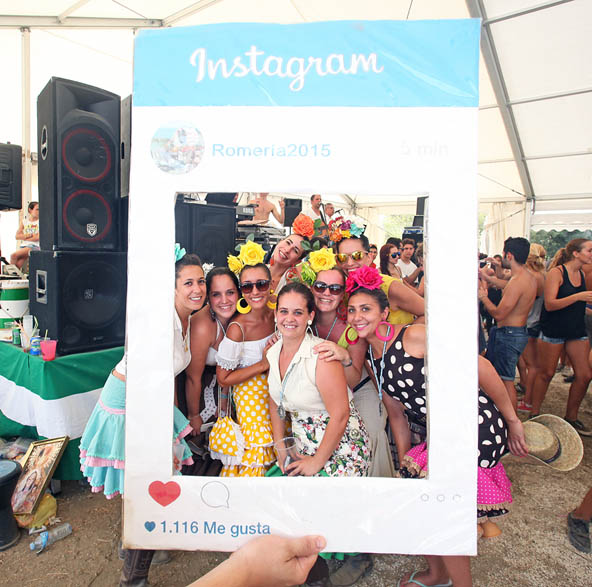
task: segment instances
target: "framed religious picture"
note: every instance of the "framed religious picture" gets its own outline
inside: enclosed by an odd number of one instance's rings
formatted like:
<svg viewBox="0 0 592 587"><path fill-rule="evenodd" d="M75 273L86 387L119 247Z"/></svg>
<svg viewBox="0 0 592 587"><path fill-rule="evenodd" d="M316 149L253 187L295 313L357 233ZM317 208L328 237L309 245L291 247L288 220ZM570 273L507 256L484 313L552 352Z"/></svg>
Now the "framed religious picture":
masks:
<svg viewBox="0 0 592 587"><path fill-rule="evenodd" d="M11 502L14 514L30 514L34 512L48 485L67 445L69 440L68 436L33 442L30 446L22 461L22 472L14 491Z"/></svg>

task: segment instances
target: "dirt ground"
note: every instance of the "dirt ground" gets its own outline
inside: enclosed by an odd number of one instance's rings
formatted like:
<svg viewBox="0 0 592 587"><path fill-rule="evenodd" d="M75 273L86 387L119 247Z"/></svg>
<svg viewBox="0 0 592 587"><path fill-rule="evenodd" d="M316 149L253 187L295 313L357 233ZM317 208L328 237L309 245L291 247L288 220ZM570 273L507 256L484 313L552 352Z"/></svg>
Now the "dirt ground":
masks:
<svg viewBox="0 0 592 587"><path fill-rule="evenodd" d="M584 438L585 455L582 464L576 469L566 474L557 473L548 468L507 459L505 465L513 484L514 503L510 516L499 523L504 533L495 539L482 539L479 543L479 556L472 560L474 584L480 587L569 585L573 587L589 587L592 583L592 555L581 554L571 546L566 537L566 516L581 500L592 484L592 438ZM62 521L70 522L74 530L71 536L53 545L39 556L28 551L29 538L23 534L19 543L5 552L0 552L0 586L44 586L77 587L81 586L108 587L117 586L122 563L117 556L121 517L121 503L119 499L108 501L100 494L93 494L76 482L63 482L63 492L58 497L58 514ZM150 569L150 583L155 586L168 587L185 586L202 575L227 556L223 553L197 552L175 552L171 563ZM404 573L424 566L422 558L397 555L375 555L374 570L356 584L360 587L394 586ZM549 390L543 412L563 415L568 387L557 374ZM585 398L580 414L582 420L592 425L592 393Z"/></svg>

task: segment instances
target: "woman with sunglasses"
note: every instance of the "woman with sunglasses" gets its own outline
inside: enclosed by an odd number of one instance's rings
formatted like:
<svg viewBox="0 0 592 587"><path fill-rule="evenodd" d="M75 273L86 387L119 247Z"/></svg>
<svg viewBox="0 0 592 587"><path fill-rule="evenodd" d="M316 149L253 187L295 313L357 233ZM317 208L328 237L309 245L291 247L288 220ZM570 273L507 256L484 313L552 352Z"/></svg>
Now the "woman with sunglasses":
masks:
<svg viewBox="0 0 592 587"><path fill-rule="evenodd" d="M239 275L240 291L242 295L236 306L239 314L234 321L230 322L225 336L219 345L216 359L217 365L216 374L219 384L223 386L232 386L232 396L238 421L245 443L245 448L240 465L225 464L220 476L244 476L251 477L264 476L267 469L275 460L272 446L273 442L269 412L267 373L270 366L262 353L269 339L274 334L274 305L270 301L271 277L269 269L262 262L251 265L245 264Z"/></svg>
<svg viewBox="0 0 592 587"><path fill-rule="evenodd" d="M384 398L400 403L408 413L425 421L427 414L424 366L426 350L426 334L424 325L391 325L386 320L389 309L388 301L380 286L381 275L358 270L351 273L347 279L348 303L348 322L369 345L368 357ZM479 357L479 446L477 485L478 522L484 523L483 530L489 524L499 531L488 519L508 513L506 507L511 500L510 484L499 458L509 450L520 457L528 453L521 422L517 417L505 387L491 364L484 357ZM469 557L450 556L452 557L427 556L428 571L407 576L398 585L452 585L462 587L472 585ZM411 448L409 440L400 475L406 477L423 477L427 474L428 460L426 442ZM437 383L431 393L437 393Z"/></svg>
<svg viewBox="0 0 592 587"><path fill-rule="evenodd" d="M239 296L239 287L236 275L226 267L216 267L208 272L206 276L207 298L208 304L192 317L191 343L192 353L191 362L186 370L185 392L187 407L187 414L192 430L192 435L199 435L202 425L215 415L217 410L217 389L215 373L217 349L224 336L229 323L236 312L236 306ZM205 396L202 401L202 392L205 388Z"/></svg>
<svg viewBox="0 0 592 587"><path fill-rule="evenodd" d="M379 477L394 477L394 467L385 430L387 419L386 411L380 410L380 403L374 386L364 366L367 345L365 341L359 340L359 344L348 344L348 326L341 308L345 292L345 274L337 267L318 273L311 289L315 302L315 318L313 324L313 333L326 341L314 347L321 360L339 360L344 367L348 386L353 392L353 401L366 426L369 436L372 458L367 475Z"/></svg>
<svg viewBox="0 0 592 587"><path fill-rule="evenodd" d="M397 265L397 262L400 257L400 252L397 246L387 243L381 247L379 255L380 263L380 272L385 275L388 275L395 278L402 279L401 271Z"/></svg>
<svg viewBox="0 0 592 587"><path fill-rule="evenodd" d="M415 292L413 288L405 286L400 279L383 274L383 279L381 287L388 299L390 310L387 320L392 324L409 324L415 321L421 324L424 320L425 308L424 299ZM360 236L339 238L336 245L336 255L339 267L348 275L353 271L365 266L369 267L370 259L368 254L369 248L369 242L366 236L362 234Z"/></svg>

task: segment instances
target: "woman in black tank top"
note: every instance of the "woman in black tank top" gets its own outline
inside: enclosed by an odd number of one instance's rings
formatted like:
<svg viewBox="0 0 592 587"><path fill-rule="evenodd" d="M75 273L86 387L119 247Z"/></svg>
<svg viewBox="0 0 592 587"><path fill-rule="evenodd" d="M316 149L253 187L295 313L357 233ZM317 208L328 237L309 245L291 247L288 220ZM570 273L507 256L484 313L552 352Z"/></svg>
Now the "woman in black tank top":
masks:
<svg viewBox="0 0 592 587"><path fill-rule="evenodd" d="M592 263L592 241L584 239L575 239L569 242L558 259L558 265L549 271L545 282L544 305L541 317L542 336L538 341L539 370L534 384L533 397L532 416L538 415L550 382L555 372L556 365L564 343L566 351L574 370L574 380L571 385L564 418L582 435L591 437L592 431L578 419L578 410L592 378L592 372L588 360L589 346L585 329L585 311L586 303L592 303L592 291L586 291L584 275L581 269L583 265Z"/></svg>

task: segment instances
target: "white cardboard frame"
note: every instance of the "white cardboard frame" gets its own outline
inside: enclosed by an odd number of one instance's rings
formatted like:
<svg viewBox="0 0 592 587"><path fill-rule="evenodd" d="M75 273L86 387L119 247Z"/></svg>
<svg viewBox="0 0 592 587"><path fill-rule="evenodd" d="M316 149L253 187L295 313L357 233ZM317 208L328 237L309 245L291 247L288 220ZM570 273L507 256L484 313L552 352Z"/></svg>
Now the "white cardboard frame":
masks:
<svg viewBox="0 0 592 587"><path fill-rule="evenodd" d="M476 196L477 108L420 108L134 107L129 227L127 327L127 406L124 545L131 548L233 551L258 533L269 531L283 535L324 534L328 551L460 555L476 555L477 359L476 264L477 254L477 200ZM424 192L429 194L429 260L426 266L428 337L429 476L420 480L372 478L230 478L172 477L173 391L172 326L174 306L174 193L180 191L247 191L378 194ZM203 160L194 171L184 175L167 175L151 159L150 142L158 128L178 119L199 127L206 142ZM323 161L216 160L209 148L213 143L252 144L255 136L258 145L283 142L334 145L333 155ZM158 486L181 492L170 504L160 505L148 492Z"/></svg>

